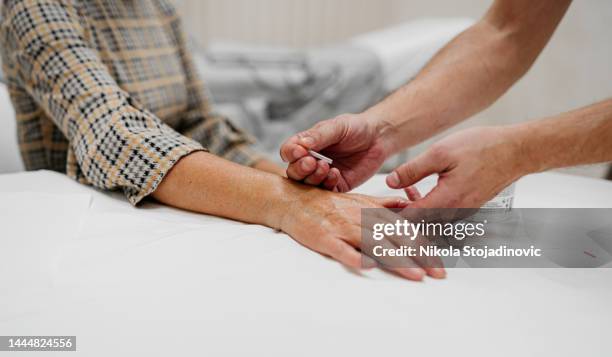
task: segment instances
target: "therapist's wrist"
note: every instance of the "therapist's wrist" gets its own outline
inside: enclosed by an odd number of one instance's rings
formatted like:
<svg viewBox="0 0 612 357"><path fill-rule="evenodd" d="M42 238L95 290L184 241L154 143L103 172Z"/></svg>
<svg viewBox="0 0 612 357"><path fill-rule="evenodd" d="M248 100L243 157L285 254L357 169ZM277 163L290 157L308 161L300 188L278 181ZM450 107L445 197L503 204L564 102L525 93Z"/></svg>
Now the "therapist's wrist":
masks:
<svg viewBox="0 0 612 357"><path fill-rule="evenodd" d="M359 114L357 114L355 119L366 123L369 130L373 132L377 146L381 149L383 157L387 159L403 149L398 137L398 127L388 118L390 118L383 107L375 106Z"/></svg>
<svg viewBox="0 0 612 357"><path fill-rule="evenodd" d="M511 157L513 161L509 166L513 170L513 175L517 179L526 175L539 172L544 171L540 154L544 148L542 143L535 143L532 137L534 129L528 123L507 126L502 128L510 145L511 151Z"/></svg>
<svg viewBox="0 0 612 357"><path fill-rule="evenodd" d="M378 141L385 146L383 147L388 158L412 146L420 143L434 135L443 125L439 121L431 119L427 110L424 110L420 104L409 102L403 102L399 105L393 101L388 99L370 108L361 114L375 129L378 136Z"/></svg>

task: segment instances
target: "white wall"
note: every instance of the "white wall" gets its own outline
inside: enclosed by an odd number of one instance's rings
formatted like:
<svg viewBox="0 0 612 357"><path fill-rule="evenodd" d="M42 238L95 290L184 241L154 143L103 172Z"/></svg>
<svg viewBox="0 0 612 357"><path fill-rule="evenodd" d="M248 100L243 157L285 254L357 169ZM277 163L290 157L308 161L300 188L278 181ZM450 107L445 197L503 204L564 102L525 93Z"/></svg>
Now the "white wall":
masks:
<svg viewBox="0 0 612 357"><path fill-rule="evenodd" d="M278 45L298 47L315 46L342 40L356 33L363 32L378 28L388 21L391 15L392 0L229 0L178 0L178 4L190 29L197 34L197 39L202 45L211 40L233 40L257 44Z"/></svg>
<svg viewBox="0 0 612 357"><path fill-rule="evenodd" d="M490 5L491 0L251 0L180 0L179 5L186 14L186 25L202 45L217 39L242 41L252 43L305 47L333 43L356 34L387 25L426 16L468 16L478 19ZM509 123L551 115L591 103L612 96L612 0L575 0L553 39L527 76L522 80L492 107L461 126ZM576 172L597 176L601 175L605 169L601 166L582 168Z"/></svg>

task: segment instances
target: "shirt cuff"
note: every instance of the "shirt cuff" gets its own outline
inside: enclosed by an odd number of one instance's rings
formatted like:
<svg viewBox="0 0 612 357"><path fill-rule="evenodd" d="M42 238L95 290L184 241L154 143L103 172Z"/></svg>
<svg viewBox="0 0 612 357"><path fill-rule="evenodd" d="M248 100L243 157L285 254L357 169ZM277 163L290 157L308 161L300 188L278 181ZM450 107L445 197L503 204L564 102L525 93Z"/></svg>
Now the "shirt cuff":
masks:
<svg viewBox="0 0 612 357"><path fill-rule="evenodd" d="M129 201L132 205L136 206L145 198L154 192L170 170L173 168L176 163L184 157L192 153L199 151L209 151L205 149L198 143L189 139L185 138L184 143L176 147L163 157L158 164L158 170L150 174L143 184L136 188L132 186L124 187L123 190Z"/></svg>

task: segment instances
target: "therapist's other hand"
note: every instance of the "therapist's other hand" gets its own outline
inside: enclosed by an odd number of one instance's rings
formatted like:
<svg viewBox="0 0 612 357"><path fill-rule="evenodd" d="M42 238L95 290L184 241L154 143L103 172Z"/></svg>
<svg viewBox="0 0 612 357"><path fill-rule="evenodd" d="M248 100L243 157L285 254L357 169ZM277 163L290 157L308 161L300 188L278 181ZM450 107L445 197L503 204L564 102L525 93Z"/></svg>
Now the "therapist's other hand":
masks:
<svg viewBox="0 0 612 357"><path fill-rule="evenodd" d="M433 145L425 152L409 162L395 169L387 178L386 182L389 187L397 189L408 189L410 199L415 201L409 205L416 208L479 208L506 187L525 174L524 167L528 158L522 156L520 141L511 127L481 127L468 129L452 134ZM412 186L424 178L433 174L438 174L438 183L425 197L421 197Z"/></svg>
<svg viewBox="0 0 612 357"><path fill-rule="evenodd" d="M303 183L341 192L347 192L357 187L375 174L389 155L389 150L381 139L377 125L362 114L345 114L329 120L323 121L308 130L295 135L287 140L282 146L280 152L282 159L289 164L287 171L287 176L292 179ZM309 148L333 159L332 168L326 163L315 159L308 154Z"/></svg>
<svg viewBox="0 0 612 357"><path fill-rule="evenodd" d="M300 185L302 192L297 200L293 202L282 220L281 229L302 245L334 259L347 266L357 269L374 267L378 265L371 257L363 256L359 250L361 243L361 208L405 208L407 203L403 198L378 198L362 195L336 193ZM426 274L436 278L444 278L446 274L443 268L434 268L421 262L424 267L419 266L419 262L408 261L401 265L405 268L390 269L401 276L410 280L421 281Z"/></svg>

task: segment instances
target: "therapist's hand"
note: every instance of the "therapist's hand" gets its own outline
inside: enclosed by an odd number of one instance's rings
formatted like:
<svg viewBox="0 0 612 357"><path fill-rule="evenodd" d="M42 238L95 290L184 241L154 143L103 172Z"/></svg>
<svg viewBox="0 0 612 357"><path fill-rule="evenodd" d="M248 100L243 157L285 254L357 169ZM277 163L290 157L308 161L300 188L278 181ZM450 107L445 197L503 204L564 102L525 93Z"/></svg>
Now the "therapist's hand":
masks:
<svg viewBox="0 0 612 357"><path fill-rule="evenodd" d="M378 198L362 195L336 193L300 185L302 191L285 212L280 229L288 234L299 243L313 250L330 257L352 268L371 268L378 266L376 262L367 256L363 256L359 250L361 246L361 208L399 208L406 207L407 202L400 198ZM444 278L446 274L441 264L430 264L414 261L410 258L406 258L397 266L403 267L390 269L404 278L419 281L426 275L436 278Z"/></svg>
<svg viewBox="0 0 612 357"><path fill-rule="evenodd" d="M375 174L389 155L390 151L382 137L376 123L363 114L345 114L329 120L323 121L306 131L295 135L287 140L282 146L280 152L282 159L289 164L287 171L287 177L304 183L342 192L347 192L357 187ZM333 164L331 168L327 163L316 160L307 153L309 148L333 159Z"/></svg>
<svg viewBox="0 0 612 357"><path fill-rule="evenodd" d="M405 164L395 169L387 178L387 185L392 188L408 189L410 199L415 201L409 205L416 208L479 208L502 190L527 172L526 167L529 163L529 158L521 154L521 137L512 127L483 127L468 129L452 134L433 145L427 151ZM431 174L438 174L438 182L432 191L422 198L411 186Z"/></svg>

